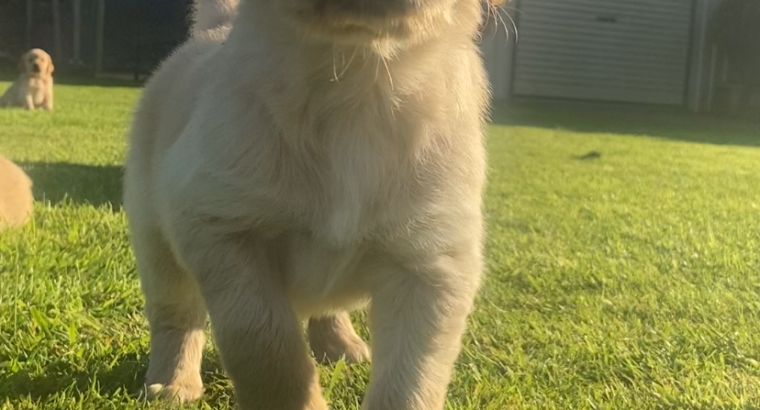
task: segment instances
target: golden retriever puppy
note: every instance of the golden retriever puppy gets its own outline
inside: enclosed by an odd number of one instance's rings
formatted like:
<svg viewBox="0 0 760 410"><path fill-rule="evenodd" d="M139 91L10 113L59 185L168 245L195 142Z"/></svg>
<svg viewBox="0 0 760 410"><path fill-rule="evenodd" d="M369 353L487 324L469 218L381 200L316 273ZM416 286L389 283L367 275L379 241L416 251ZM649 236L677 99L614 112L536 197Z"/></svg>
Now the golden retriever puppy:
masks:
<svg viewBox="0 0 760 410"><path fill-rule="evenodd" d="M146 394L190 401L202 395L200 371L204 323L208 312L223 365L234 384L240 410L327 410L301 331L301 319L311 318L307 331L316 358L362 360L369 351L352 327L347 311L370 304L373 371L363 410L442 410L461 338L481 280L483 223L480 203L485 179L484 122L488 103L487 80L476 43L481 16L481 0L239 0L199 0L192 37L161 66L146 86L132 126L126 171L125 203L151 331L150 365L146 377Z"/></svg>
<svg viewBox="0 0 760 410"><path fill-rule="evenodd" d="M33 207L32 183L28 176L19 167L9 160L0 155L0 229L12 227L18 227L24 225L32 215Z"/></svg>
<svg viewBox="0 0 760 410"><path fill-rule="evenodd" d="M43 50L35 48L28 51L21 58L18 64L20 74L0 98L0 107L21 107L31 110L41 108L47 110L52 110L54 105L53 86L53 76L54 66L51 57Z"/></svg>

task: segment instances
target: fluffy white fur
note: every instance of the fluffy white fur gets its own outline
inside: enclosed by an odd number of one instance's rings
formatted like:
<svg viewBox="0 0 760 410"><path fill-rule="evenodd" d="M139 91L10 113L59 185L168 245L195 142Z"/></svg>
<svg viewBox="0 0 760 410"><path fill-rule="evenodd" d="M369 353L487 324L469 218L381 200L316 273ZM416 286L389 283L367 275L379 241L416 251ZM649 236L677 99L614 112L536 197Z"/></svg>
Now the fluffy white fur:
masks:
<svg viewBox="0 0 760 410"><path fill-rule="evenodd" d="M125 201L151 329L151 360L146 378L147 394L168 396L186 402L202 394L200 371L204 322L208 311L223 364L234 384L241 410L322 410L327 408L301 333L300 318L309 318L309 340L318 359L365 359L370 351L355 333L346 312L371 302L370 325L373 336L371 384L363 405L364 410L440 410L481 275L481 194L486 176L482 132L487 104L486 79L475 40L481 17L481 0L282 0L240 0L200 0L193 37L164 63L148 83L134 120L126 174Z"/></svg>
<svg viewBox="0 0 760 410"><path fill-rule="evenodd" d="M193 27L194 34L203 36L204 32L210 30L215 30L221 27L229 28L234 18L239 0L198 0L195 4Z"/></svg>
<svg viewBox="0 0 760 410"><path fill-rule="evenodd" d="M51 57L42 49L31 49L20 58L18 65L20 73L16 79L0 98L0 107L21 107L30 110L41 109L50 110L54 109L53 78L54 66Z"/></svg>

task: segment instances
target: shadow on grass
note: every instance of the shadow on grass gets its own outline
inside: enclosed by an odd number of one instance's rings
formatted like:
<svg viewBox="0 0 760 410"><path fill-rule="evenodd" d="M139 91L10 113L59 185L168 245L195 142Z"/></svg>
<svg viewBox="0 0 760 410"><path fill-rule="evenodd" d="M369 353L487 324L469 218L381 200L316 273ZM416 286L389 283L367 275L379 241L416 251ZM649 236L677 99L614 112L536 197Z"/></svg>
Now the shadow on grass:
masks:
<svg viewBox="0 0 760 410"><path fill-rule="evenodd" d="M584 103L515 102L507 104L497 104L493 109L492 122L497 125L520 126L565 130L586 133L601 133L635 135L642 135L671 140L721 145L730 145L760 147L760 122L713 117L683 112L679 109L645 106L607 105Z"/></svg>
<svg viewBox="0 0 760 410"><path fill-rule="evenodd" d="M56 85L83 86L108 87L140 87L145 83L135 81L130 79L112 78L95 78L91 75L84 75L65 74L63 75L54 75L54 81ZM8 71L2 70L0 73L0 81L8 82L12 82L18 77L18 73L13 71ZM4 87L0 87L0 93L4 92Z"/></svg>
<svg viewBox="0 0 760 410"><path fill-rule="evenodd" d="M148 366L148 355L129 354L124 356L113 366L108 370L74 368L70 362L62 361L56 361L45 365L45 375L33 375L26 371L20 371L0 380L0 402L12 401L27 397L35 401L44 401L58 394L74 391L84 392L90 390L95 386L100 395L109 396L122 392L137 398L143 385ZM204 357L202 365L202 377L205 384L209 384L216 376L222 372L218 358L207 354L212 357Z"/></svg>
<svg viewBox="0 0 760 410"><path fill-rule="evenodd" d="M17 400L21 398L28 397L35 401L41 400L43 401L57 394L72 391L88 391L92 385L97 385L99 393L105 395L113 395L122 390L132 394L138 393L147 370L148 356L138 357L134 354L125 357L109 370L100 372L96 369L75 369L67 361L58 361L46 364L44 375L33 375L26 371L17 372L0 381L0 402Z"/></svg>
<svg viewBox="0 0 760 410"><path fill-rule="evenodd" d="M97 207L105 205L109 205L114 211L120 210L123 204L122 193L122 182L123 168L118 166L100 166L64 163L47 163L35 162L25 163L18 163L33 181L33 192L35 200L42 201L49 201L53 204L61 203L67 199L79 204L90 204Z"/></svg>
<svg viewBox="0 0 760 410"><path fill-rule="evenodd" d="M134 88L142 87L144 85L144 81L138 81L116 78L95 78L88 76L60 76L55 78L55 84L59 85L76 86L105 87L111 87Z"/></svg>

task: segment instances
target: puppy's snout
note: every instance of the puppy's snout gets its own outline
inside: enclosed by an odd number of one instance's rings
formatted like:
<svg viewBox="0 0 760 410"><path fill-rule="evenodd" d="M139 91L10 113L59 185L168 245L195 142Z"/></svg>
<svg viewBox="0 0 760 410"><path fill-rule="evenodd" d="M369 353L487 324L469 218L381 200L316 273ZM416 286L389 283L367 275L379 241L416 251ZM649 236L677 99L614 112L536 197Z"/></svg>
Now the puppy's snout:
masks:
<svg viewBox="0 0 760 410"><path fill-rule="evenodd" d="M40 71L40 67L38 63L34 63L31 68L32 71L36 73L39 73Z"/></svg>

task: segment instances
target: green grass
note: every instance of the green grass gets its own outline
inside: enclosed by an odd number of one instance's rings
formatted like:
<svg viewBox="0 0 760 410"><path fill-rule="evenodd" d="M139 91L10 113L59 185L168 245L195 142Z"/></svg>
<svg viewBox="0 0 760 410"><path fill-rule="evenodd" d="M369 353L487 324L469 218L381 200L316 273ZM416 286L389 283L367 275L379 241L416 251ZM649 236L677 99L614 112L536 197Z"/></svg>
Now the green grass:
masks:
<svg viewBox="0 0 760 410"><path fill-rule="evenodd" d="M471 321L449 396L449 410L559 409L760 409L760 148L760 126L650 111L521 105L497 109L489 140L491 173L486 202L489 230L486 253L488 276ZM28 227L0 235L0 409L163 409L162 404L143 404L133 398L147 366L148 334L124 217L120 207L120 179L128 117L140 90L133 88L58 85L56 113L0 110L0 152L23 165L35 179L36 217ZM323 381L335 410L357 410L368 381L368 365L322 368ZM202 402L186 408L229 410L235 401L210 343L203 371L208 390ZM594 150L602 156L585 160L579 157Z"/></svg>

